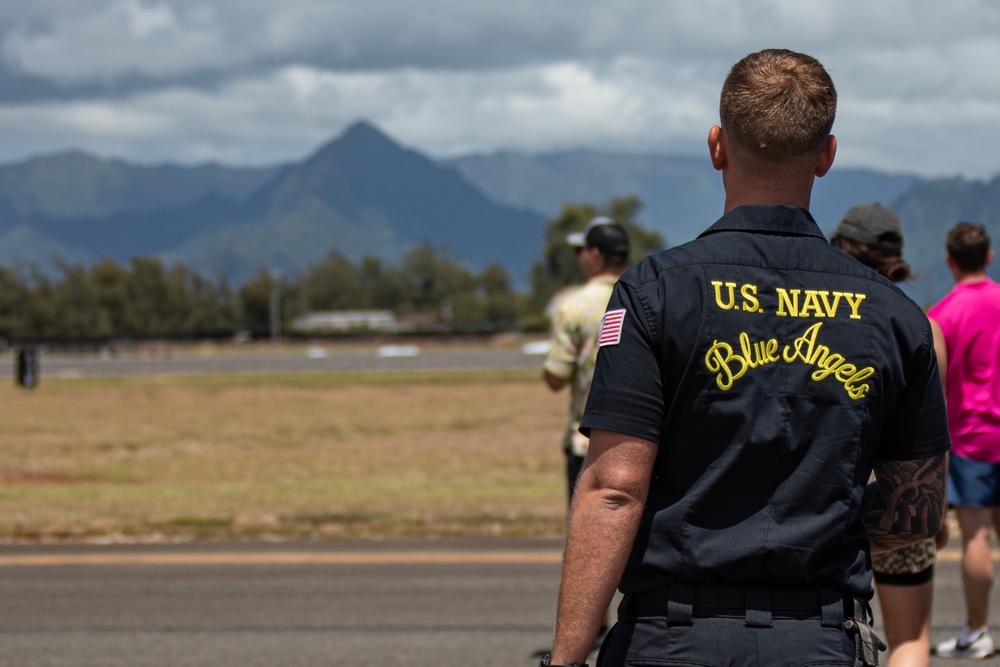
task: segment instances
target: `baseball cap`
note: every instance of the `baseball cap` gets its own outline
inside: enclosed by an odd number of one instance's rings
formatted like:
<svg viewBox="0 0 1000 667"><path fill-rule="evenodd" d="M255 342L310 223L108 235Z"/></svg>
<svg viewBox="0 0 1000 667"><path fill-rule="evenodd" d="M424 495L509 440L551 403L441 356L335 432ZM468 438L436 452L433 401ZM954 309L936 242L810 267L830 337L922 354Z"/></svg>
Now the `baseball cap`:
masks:
<svg viewBox="0 0 1000 667"><path fill-rule="evenodd" d="M567 243L576 248L589 247L597 248L604 255L628 255L628 234L624 227L607 217L600 216L592 219L582 232L573 233L567 236Z"/></svg>
<svg viewBox="0 0 1000 667"><path fill-rule="evenodd" d="M834 232L833 237L842 237L874 247L889 250L900 250L903 245L902 223L898 215L891 209L879 203L874 202L855 205L848 210Z"/></svg>

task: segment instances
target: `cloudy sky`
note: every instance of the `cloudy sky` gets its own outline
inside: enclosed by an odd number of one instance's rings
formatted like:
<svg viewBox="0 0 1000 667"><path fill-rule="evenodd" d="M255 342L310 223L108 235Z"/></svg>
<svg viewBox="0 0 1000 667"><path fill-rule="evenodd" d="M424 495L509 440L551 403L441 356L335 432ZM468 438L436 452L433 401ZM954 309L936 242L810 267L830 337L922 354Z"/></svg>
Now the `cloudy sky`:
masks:
<svg viewBox="0 0 1000 667"><path fill-rule="evenodd" d="M989 178L1000 173L1000 0L502 0L35 0L0 4L0 164L72 148L143 163L269 165L303 158L358 119L367 119L406 146L436 157L505 150L540 152L579 147L703 155L708 127L717 121L717 92L730 65L747 53L766 47L786 47L816 55L832 73L840 94L838 164L931 176Z"/></svg>

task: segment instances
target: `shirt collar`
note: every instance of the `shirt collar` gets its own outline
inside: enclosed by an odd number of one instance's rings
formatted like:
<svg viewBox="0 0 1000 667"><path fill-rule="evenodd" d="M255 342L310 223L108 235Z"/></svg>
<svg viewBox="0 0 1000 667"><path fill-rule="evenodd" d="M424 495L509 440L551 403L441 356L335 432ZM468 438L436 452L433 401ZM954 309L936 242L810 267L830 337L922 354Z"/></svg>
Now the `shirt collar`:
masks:
<svg viewBox="0 0 1000 667"><path fill-rule="evenodd" d="M827 239L808 211L799 207L783 205L744 205L736 208L727 213L698 237L698 238L722 231L738 231L788 235L811 236Z"/></svg>

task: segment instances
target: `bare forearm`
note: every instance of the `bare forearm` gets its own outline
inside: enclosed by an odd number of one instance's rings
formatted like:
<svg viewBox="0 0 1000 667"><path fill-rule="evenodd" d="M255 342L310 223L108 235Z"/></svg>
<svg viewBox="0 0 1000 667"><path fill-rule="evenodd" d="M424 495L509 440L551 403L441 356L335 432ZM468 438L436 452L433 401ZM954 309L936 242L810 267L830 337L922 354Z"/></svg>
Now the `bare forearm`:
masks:
<svg viewBox="0 0 1000 667"><path fill-rule="evenodd" d="M643 504L641 500L620 493L597 490L582 491L578 489L570 522L563 567L552 661L557 664L584 663L598 633L606 612L623 573L642 514Z"/></svg>
<svg viewBox="0 0 1000 667"><path fill-rule="evenodd" d="M873 553L893 550L919 540L935 536L940 529L944 516L946 499L945 492L947 473L947 455L943 454L931 458L912 461L876 461L875 471L876 481L869 485L865 492L863 518Z"/></svg>
<svg viewBox="0 0 1000 667"><path fill-rule="evenodd" d="M593 430L586 463L579 477L570 518L560 591L552 660L554 664L585 663L626 565L644 508L657 449L656 443L607 431Z"/></svg>

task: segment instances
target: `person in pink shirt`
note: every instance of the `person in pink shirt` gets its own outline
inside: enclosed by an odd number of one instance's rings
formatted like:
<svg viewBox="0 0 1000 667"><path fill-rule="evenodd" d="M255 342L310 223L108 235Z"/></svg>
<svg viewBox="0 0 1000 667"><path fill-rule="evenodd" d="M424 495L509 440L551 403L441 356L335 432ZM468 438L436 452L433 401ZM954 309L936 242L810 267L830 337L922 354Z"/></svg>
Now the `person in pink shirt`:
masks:
<svg viewBox="0 0 1000 667"><path fill-rule="evenodd" d="M994 577L989 541L991 528L1000 532L1000 286L985 274L993 257L989 237L983 225L960 222L950 231L947 238L948 263L956 282L955 287L927 314L941 326L947 351L946 395L949 427L953 444L950 459L948 498L955 510L963 540L962 570L967 616L966 623L958 637L937 644L932 652L941 657L984 658L994 654L994 644L988 628L989 597Z"/></svg>

